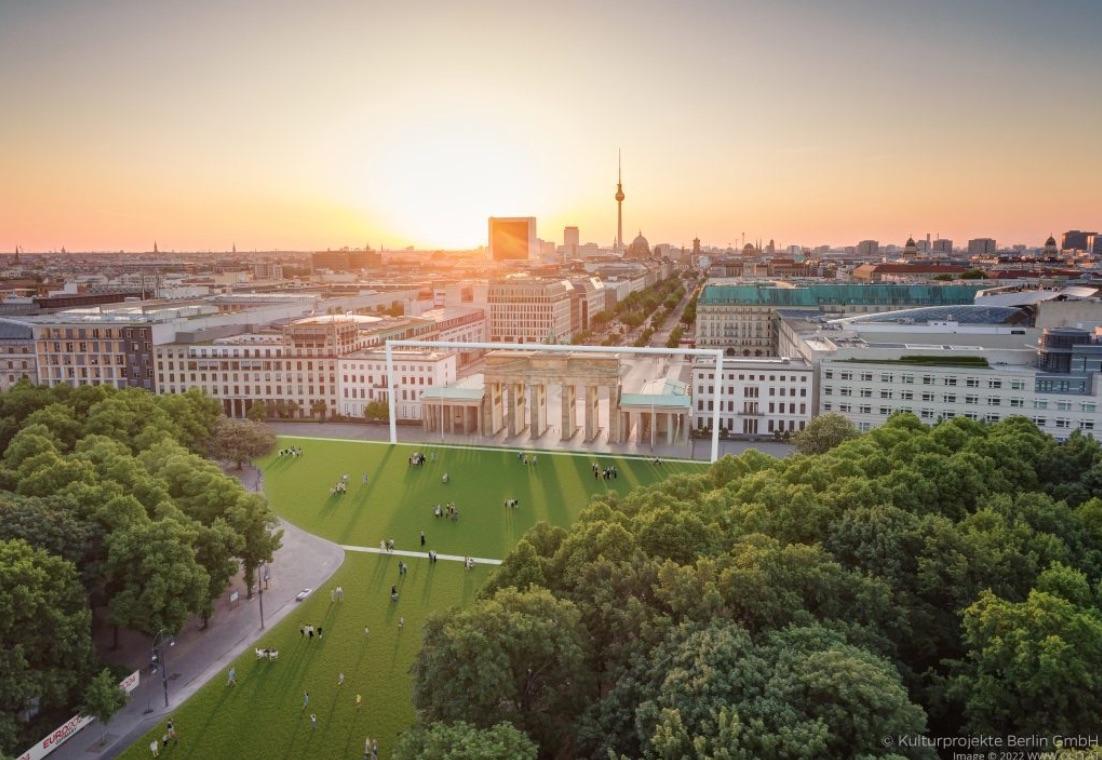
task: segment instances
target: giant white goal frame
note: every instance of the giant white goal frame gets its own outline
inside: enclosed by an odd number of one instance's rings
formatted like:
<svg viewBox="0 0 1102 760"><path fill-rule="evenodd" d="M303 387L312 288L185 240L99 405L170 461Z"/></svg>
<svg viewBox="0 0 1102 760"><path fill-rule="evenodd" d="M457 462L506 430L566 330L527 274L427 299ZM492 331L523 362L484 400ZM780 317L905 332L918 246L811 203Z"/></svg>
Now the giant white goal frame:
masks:
<svg viewBox="0 0 1102 760"><path fill-rule="evenodd" d="M649 355L672 355L713 357L715 361L716 383L717 392L713 395L711 456L709 461L715 462L719 456L720 415L722 400L722 375L724 354L722 349L636 347L574 345L528 343L458 342L419 340L386 340L385 345L389 415L390 444L397 444L396 384L392 349L401 347L450 349L542 351L568 353L619 353Z"/></svg>

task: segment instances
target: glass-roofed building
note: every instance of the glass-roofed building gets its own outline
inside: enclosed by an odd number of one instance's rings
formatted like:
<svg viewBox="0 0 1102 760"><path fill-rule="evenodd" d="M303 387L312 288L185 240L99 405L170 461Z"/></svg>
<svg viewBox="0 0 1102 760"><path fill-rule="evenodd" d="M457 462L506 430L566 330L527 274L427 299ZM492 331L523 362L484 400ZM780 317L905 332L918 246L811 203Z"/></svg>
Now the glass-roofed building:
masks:
<svg viewBox="0 0 1102 760"><path fill-rule="evenodd" d="M806 310L810 316L842 317L925 307L949 307L971 305L980 286L976 284L871 284L820 282L794 283L773 281L758 283L717 280L705 285L697 304L696 340L698 347L723 348L729 356L764 357L778 355L778 310Z"/></svg>

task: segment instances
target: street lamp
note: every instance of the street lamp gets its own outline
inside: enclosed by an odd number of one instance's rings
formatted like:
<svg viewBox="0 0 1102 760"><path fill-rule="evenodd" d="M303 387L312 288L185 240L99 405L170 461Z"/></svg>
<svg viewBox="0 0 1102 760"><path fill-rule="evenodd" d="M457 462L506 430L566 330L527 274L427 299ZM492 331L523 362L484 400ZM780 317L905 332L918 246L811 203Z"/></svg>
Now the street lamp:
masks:
<svg viewBox="0 0 1102 760"><path fill-rule="evenodd" d="M167 667L164 655L164 646L167 640L168 647L173 647L175 643L173 635L163 628L161 628L154 637L151 660L152 664L152 669L155 671L159 668L161 672L165 707L169 707Z"/></svg>
<svg viewBox="0 0 1102 760"><path fill-rule="evenodd" d="M261 628L264 629L265 625L263 605L263 593L264 587L270 578L270 566L267 561L261 560L258 566L258 584L259 607L261 622Z"/></svg>

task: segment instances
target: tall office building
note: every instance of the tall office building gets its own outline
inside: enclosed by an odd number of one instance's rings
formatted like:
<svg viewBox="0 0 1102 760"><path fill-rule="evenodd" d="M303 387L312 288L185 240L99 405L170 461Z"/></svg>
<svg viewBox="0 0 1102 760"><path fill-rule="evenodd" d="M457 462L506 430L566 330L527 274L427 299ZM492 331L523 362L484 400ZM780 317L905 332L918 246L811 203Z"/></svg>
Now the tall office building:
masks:
<svg viewBox="0 0 1102 760"><path fill-rule="evenodd" d="M1102 256L1102 234L1094 233L1087 237L1087 243L1086 252L1094 256Z"/></svg>
<svg viewBox="0 0 1102 760"><path fill-rule="evenodd" d="M947 255L951 255L953 251L953 241L950 239L938 238L932 242L932 249L935 254Z"/></svg>
<svg viewBox="0 0 1102 760"><path fill-rule="evenodd" d="M564 228L564 257L568 259L578 258L579 254L580 240L579 228L575 226L568 226Z"/></svg>
<svg viewBox="0 0 1102 760"><path fill-rule="evenodd" d="M497 261L523 261L537 258L539 251L536 235L536 217L490 217L488 223L488 239L491 258Z"/></svg>
<svg viewBox="0 0 1102 760"><path fill-rule="evenodd" d="M997 247L995 239L987 238L978 238L968 240L968 255L973 256L992 255L997 252Z"/></svg>
<svg viewBox="0 0 1102 760"><path fill-rule="evenodd" d="M1088 238L1098 233L1091 231L1070 230L1062 234L1060 250L1071 250L1084 251L1088 250Z"/></svg>
<svg viewBox="0 0 1102 760"><path fill-rule="evenodd" d="M875 256L879 254L879 243L875 240L863 240L858 243L856 247L856 254L860 256Z"/></svg>

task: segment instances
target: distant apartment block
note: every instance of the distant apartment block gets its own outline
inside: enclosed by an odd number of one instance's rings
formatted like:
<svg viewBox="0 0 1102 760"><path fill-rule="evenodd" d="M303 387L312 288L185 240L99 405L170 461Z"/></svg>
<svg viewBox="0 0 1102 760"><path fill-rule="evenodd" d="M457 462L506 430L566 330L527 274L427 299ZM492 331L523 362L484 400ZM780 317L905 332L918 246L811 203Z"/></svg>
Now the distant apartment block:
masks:
<svg viewBox="0 0 1102 760"><path fill-rule="evenodd" d="M564 258L569 259L579 258L580 254L580 237L579 228L575 226L568 226L564 228Z"/></svg>
<svg viewBox="0 0 1102 760"><path fill-rule="evenodd" d="M855 250L856 255L860 257L874 257L879 255L880 249L878 241L874 240L863 240L858 243Z"/></svg>
<svg viewBox="0 0 1102 760"><path fill-rule="evenodd" d="M381 262L381 254L376 251L336 251L314 252L311 257L311 264L314 269L325 269L337 272L350 272L380 266Z"/></svg>
<svg viewBox="0 0 1102 760"><path fill-rule="evenodd" d="M1067 251L1089 251L1089 239L1098 233L1093 231L1070 230L1062 233L1060 249Z"/></svg>
<svg viewBox="0 0 1102 760"><path fill-rule="evenodd" d="M996 239L986 238L977 238L968 240L968 247L967 251L970 256L982 256L993 255L997 253Z"/></svg>

